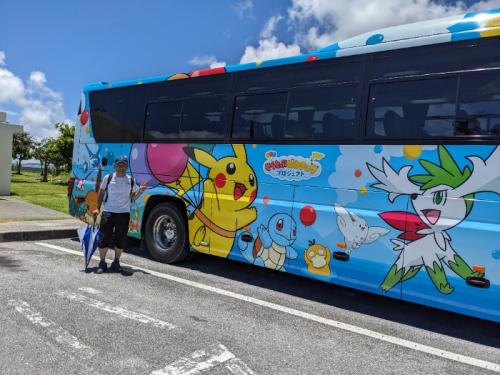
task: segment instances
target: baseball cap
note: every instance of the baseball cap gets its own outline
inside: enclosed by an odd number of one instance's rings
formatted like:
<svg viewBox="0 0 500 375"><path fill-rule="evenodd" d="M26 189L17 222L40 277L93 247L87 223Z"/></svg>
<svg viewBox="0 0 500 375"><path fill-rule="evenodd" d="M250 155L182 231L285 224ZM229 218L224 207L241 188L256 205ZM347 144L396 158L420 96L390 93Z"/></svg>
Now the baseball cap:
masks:
<svg viewBox="0 0 500 375"><path fill-rule="evenodd" d="M120 163L124 163L128 164L128 160L126 156L120 156L116 157L116 158L114 162L114 164Z"/></svg>

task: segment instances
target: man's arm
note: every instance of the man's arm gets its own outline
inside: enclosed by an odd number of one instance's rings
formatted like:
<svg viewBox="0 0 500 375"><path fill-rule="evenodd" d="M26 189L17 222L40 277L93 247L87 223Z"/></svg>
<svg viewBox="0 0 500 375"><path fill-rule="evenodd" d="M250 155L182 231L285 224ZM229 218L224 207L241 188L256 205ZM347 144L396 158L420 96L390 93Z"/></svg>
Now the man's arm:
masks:
<svg viewBox="0 0 500 375"><path fill-rule="evenodd" d="M100 189L98 194L97 203L97 207L95 211L94 209L93 215L95 219L100 212L100 211L102 204L105 192L103 189Z"/></svg>
<svg viewBox="0 0 500 375"><path fill-rule="evenodd" d="M139 196L139 195L143 193L147 187L146 185L146 181L142 181L140 186L139 189L132 191L130 195L131 201L134 202Z"/></svg>

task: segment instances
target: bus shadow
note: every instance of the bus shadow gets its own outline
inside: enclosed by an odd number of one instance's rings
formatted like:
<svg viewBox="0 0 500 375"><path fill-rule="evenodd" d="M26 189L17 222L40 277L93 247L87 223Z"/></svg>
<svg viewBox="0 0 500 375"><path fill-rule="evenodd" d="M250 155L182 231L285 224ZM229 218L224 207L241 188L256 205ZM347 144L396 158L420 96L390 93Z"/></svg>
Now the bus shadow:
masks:
<svg viewBox="0 0 500 375"><path fill-rule="evenodd" d="M299 276L285 273L230 260L202 254L193 254L189 260L176 264L176 267L194 270L228 279L298 297L315 302L399 323L456 338L500 349L500 337L497 323L479 319L378 295ZM127 252L145 258L152 259L146 249L141 247L140 242L130 238Z"/></svg>

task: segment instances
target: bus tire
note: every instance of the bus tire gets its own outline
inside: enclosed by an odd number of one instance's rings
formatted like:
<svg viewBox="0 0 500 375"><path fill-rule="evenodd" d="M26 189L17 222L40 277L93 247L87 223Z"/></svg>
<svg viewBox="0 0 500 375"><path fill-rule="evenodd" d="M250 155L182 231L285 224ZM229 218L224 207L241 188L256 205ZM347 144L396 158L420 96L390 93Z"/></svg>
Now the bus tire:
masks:
<svg viewBox="0 0 500 375"><path fill-rule="evenodd" d="M150 213L147 218L145 229L145 240L148 251L155 260L165 263L172 263L179 262L187 258L190 252L187 242L187 231L186 229L187 223L179 209L175 204L164 202L155 206Z"/></svg>

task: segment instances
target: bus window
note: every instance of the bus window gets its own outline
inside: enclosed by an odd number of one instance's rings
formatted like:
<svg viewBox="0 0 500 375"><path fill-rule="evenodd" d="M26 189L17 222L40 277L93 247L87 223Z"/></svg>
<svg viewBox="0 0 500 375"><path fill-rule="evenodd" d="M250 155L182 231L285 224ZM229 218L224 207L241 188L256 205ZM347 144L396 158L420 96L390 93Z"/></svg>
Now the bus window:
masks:
<svg viewBox="0 0 500 375"><path fill-rule="evenodd" d="M310 89L290 92L288 118L285 133L285 138L306 139L322 139L326 140L343 139L347 139L353 136L354 123L356 107L356 86L352 85L341 85L343 86L325 87L318 87Z"/></svg>
<svg viewBox="0 0 500 375"><path fill-rule="evenodd" d="M179 128L181 116L182 102L177 101L175 102L153 103L148 104L145 125L145 140L149 140L156 141L154 140L174 139L179 137Z"/></svg>
<svg viewBox="0 0 500 375"><path fill-rule="evenodd" d="M225 132L224 115L225 105L227 97L209 97L207 98L201 98L191 99L184 101L182 114L181 131L180 136L184 138L195 139L193 138L208 139L223 139Z"/></svg>
<svg viewBox="0 0 500 375"><path fill-rule="evenodd" d="M144 87L137 87L129 91L127 110L126 119L124 125L122 137L122 142L141 142L146 106L146 91Z"/></svg>
<svg viewBox="0 0 500 375"><path fill-rule="evenodd" d="M91 118L94 136L97 142L122 142L122 134L125 122L129 89L113 89L111 90L99 90L90 92L90 98Z"/></svg>
<svg viewBox="0 0 500 375"><path fill-rule="evenodd" d="M455 135L500 136L500 76L495 72L489 72L470 75L465 76L461 78L460 87L460 99L455 128Z"/></svg>
<svg viewBox="0 0 500 375"><path fill-rule="evenodd" d="M236 87L236 92L243 92L276 89L287 89L295 87L300 87L324 85L338 83L359 82L361 72L360 61L359 57L349 57L346 62L332 61L318 61L312 64L310 63L294 64L286 66L253 71L243 71L238 73L238 79Z"/></svg>
<svg viewBox="0 0 500 375"><path fill-rule="evenodd" d="M276 140L283 139L284 135L286 105L287 101L287 93L277 93L275 94L266 94L237 97L235 107L232 133L232 137L236 139Z"/></svg>
<svg viewBox="0 0 500 375"><path fill-rule="evenodd" d="M169 80L157 83L147 85L148 89L148 102L162 102L176 100L183 98L188 98L198 96L205 96L221 94L226 94L229 89L231 81L230 75L224 73L224 75L190 78L175 80Z"/></svg>
<svg viewBox="0 0 500 375"><path fill-rule="evenodd" d="M384 137L397 139L402 138L418 139L432 137L451 137L454 133L454 123L456 104L457 78L446 78L444 79L432 79L398 82L372 85L370 91L370 100L367 124L366 135L370 138Z"/></svg>
<svg viewBox="0 0 500 375"><path fill-rule="evenodd" d="M468 70L475 69L486 69L499 67L498 50L500 46L500 38L485 38L472 41L463 45L458 45L453 43L425 46L421 47L383 53L379 56L375 56L368 73L370 79L392 78L397 77Z"/></svg>

